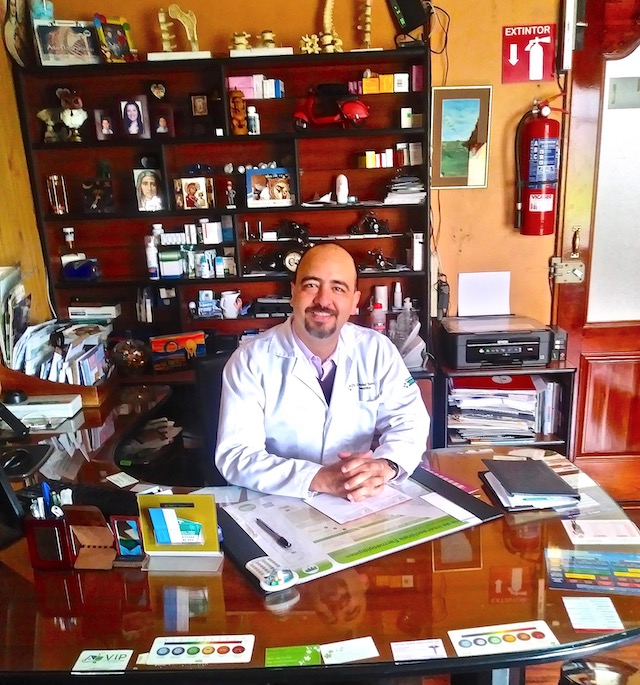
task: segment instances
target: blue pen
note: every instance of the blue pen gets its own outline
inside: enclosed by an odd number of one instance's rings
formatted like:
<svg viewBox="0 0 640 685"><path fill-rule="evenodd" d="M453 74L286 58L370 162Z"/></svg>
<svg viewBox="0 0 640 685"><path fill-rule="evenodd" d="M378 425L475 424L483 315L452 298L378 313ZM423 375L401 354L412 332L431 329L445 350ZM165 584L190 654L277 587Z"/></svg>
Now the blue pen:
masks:
<svg viewBox="0 0 640 685"><path fill-rule="evenodd" d="M45 518L50 517L51 513L51 489L47 482L42 482L41 487L44 505L44 512Z"/></svg>

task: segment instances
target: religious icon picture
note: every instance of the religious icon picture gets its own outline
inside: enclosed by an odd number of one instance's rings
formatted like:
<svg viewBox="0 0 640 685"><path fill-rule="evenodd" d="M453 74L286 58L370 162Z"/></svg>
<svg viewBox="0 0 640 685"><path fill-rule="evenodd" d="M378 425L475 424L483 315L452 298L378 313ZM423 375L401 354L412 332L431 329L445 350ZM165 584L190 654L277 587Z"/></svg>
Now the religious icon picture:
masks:
<svg viewBox="0 0 640 685"><path fill-rule="evenodd" d="M112 213L114 209L112 187L112 182L110 178L98 178L96 179L90 179L82 183L83 195L83 208L85 213L93 214L96 213Z"/></svg>
<svg viewBox="0 0 640 685"><path fill-rule="evenodd" d="M191 94L190 97L192 116L206 116L209 114L208 103L208 99L206 94Z"/></svg>
<svg viewBox="0 0 640 685"><path fill-rule="evenodd" d="M179 209L191 210L196 209L207 209L215 206L213 190L213 182L211 178L203 177L190 177L175 179L174 183L175 199L176 207Z"/></svg>
<svg viewBox="0 0 640 685"><path fill-rule="evenodd" d="M162 193L162 189L161 172L156 169L143 168L145 169L133 169L135 188L138 211L160 211L164 209L165 205Z"/></svg>

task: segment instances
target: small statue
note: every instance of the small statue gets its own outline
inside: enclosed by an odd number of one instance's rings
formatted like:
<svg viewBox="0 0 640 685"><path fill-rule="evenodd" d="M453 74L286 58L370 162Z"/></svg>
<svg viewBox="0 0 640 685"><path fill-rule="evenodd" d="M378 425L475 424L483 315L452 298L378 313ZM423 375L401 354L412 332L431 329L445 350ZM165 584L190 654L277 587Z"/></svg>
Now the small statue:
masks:
<svg viewBox="0 0 640 685"><path fill-rule="evenodd" d="M276 44L274 39L275 35L272 30L263 30L260 37L258 41L257 47L268 48L275 48Z"/></svg>
<svg viewBox="0 0 640 685"><path fill-rule="evenodd" d="M190 49L194 52L199 50L199 45L196 30L196 18L195 14L191 9L187 12L182 11L177 4L171 4L168 8L168 12L170 17L178 20L184 26L188 40L190 44Z"/></svg>
<svg viewBox="0 0 640 685"><path fill-rule="evenodd" d="M235 201L236 195L236 190L234 189L232 180L228 179L226 183L226 193L227 203L226 207L232 209L236 207Z"/></svg>
<svg viewBox="0 0 640 685"><path fill-rule="evenodd" d="M160 28L162 43L162 48L163 52L172 52L176 50L175 35L168 30L173 26L173 22L167 21L166 13L163 8L160 8L158 12L158 19Z"/></svg>
<svg viewBox="0 0 640 685"><path fill-rule="evenodd" d="M232 42L229 47L234 50L247 50L252 49L248 39L252 36L246 32L235 32L232 38Z"/></svg>
<svg viewBox="0 0 640 685"><path fill-rule="evenodd" d="M248 131L246 109L246 104L243 92L239 90L232 90L229 94L231 121L231 135L248 135Z"/></svg>
<svg viewBox="0 0 640 685"><path fill-rule="evenodd" d="M59 109L52 108L41 109L37 114L38 118L46 124L46 130L44 136L44 143L53 143L58 142L58 136L55 130L56 121L60 121L59 116Z"/></svg>
<svg viewBox="0 0 640 685"><path fill-rule="evenodd" d="M320 47L317 34L307 34L301 37L299 45L300 45L301 52L308 54L320 54Z"/></svg>
<svg viewBox="0 0 640 685"><path fill-rule="evenodd" d="M83 108L83 103L78 93L67 88L57 88L56 93L60 100L62 107L60 114L60 119L65 126L69 129L69 134L68 141L73 142L83 142L79 133L79 128L84 124L88 117L87 113Z"/></svg>

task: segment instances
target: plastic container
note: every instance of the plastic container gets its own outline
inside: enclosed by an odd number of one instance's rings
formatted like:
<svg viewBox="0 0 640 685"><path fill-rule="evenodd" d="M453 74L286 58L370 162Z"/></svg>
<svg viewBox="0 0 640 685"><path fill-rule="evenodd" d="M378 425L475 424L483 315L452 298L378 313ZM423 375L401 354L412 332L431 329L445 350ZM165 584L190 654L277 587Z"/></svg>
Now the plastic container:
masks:
<svg viewBox="0 0 640 685"><path fill-rule="evenodd" d="M401 352L410 335L418 321L417 315L412 309L411 299L407 297L404 300L403 308L397 318L396 329L394 339L394 343Z"/></svg>
<svg viewBox="0 0 640 685"><path fill-rule="evenodd" d="M257 135L261 133L260 126L260 118L255 106L251 105L247 107L247 126L249 135Z"/></svg>
<svg viewBox="0 0 640 685"><path fill-rule="evenodd" d="M159 253L158 248L155 243L155 236L145 236L145 253L149 277L152 279L159 279Z"/></svg>
<svg viewBox="0 0 640 685"><path fill-rule="evenodd" d="M371 327L375 330L382 334L386 334L387 327L386 322L386 313L384 312L382 303L378 302L373 303L373 308L371 312Z"/></svg>
<svg viewBox="0 0 640 685"><path fill-rule="evenodd" d="M393 297L393 308L397 310L403 308L403 300L401 286L401 282L395 282L394 286Z"/></svg>

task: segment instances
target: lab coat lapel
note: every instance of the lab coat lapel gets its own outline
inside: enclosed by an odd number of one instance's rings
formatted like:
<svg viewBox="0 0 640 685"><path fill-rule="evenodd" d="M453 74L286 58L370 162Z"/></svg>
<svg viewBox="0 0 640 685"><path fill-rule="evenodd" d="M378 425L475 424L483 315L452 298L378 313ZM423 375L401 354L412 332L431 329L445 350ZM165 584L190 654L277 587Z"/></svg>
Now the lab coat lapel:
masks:
<svg viewBox="0 0 640 685"><path fill-rule="evenodd" d="M286 359L283 369L285 374L289 374L298 381L310 389L323 403L325 402L323 393L314 370L311 365L304 359L301 351L294 341L291 326L291 319L288 319L278 331L273 343L273 350L275 354Z"/></svg>

